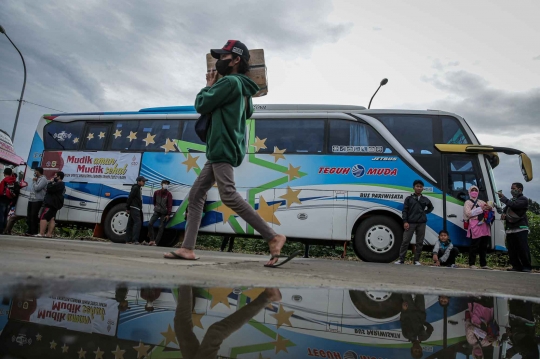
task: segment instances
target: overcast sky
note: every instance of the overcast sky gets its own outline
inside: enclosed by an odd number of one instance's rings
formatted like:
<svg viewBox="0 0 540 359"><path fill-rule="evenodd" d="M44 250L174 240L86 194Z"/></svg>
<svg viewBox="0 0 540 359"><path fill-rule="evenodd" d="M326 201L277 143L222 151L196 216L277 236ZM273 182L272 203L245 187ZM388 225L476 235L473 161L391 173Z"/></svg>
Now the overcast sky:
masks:
<svg viewBox="0 0 540 359"><path fill-rule="evenodd" d="M326 1L322 0L204 1L134 1L1 0L0 23L24 54L28 71L25 100L56 109L51 110L27 104L22 107L15 143L17 152L26 159L37 121L43 113L136 110L145 107L193 104L195 95L205 84L205 55L210 48L221 47L229 39L241 39L250 48L261 48L265 50L269 81L269 94L255 103L311 103L367 105L380 80L385 76L390 80L373 101L372 108L436 109L454 112L466 118L482 143L519 148L531 156L536 172L540 175L540 48L537 44L540 40L540 2L536 0L514 2L489 0L465 1ZM4 36L0 36L0 100L14 100L20 96L23 72L19 55ZM496 170L498 186L507 192L512 181L522 181L517 157L501 155L501 165ZM0 127L11 134L18 102L0 101ZM536 179L526 185L526 191L533 199L540 200L540 182Z"/></svg>

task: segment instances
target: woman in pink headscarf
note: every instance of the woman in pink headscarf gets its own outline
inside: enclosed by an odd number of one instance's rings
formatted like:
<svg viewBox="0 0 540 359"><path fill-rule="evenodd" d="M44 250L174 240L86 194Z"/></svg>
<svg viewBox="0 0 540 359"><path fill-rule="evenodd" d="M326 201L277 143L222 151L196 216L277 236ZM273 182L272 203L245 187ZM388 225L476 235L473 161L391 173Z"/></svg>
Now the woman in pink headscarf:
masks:
<svg viewBox="0 0 540 359"><path fill-rule="evenodd" d="M478 268L475 266L477 253L479 254L480 260L480 267L483 269L490 269L487 265L487 261L486 257L487 249L491 240L491 225L484 221L484 211L493 211L493 208L483 201L478 198L479 192L478 187L473 185L469 190L469 198L465 203L463 209L463 220L468 221L469 225L467 231L467 238L471 238L471 242L469 254L469 266L472 270Z"/></svg>

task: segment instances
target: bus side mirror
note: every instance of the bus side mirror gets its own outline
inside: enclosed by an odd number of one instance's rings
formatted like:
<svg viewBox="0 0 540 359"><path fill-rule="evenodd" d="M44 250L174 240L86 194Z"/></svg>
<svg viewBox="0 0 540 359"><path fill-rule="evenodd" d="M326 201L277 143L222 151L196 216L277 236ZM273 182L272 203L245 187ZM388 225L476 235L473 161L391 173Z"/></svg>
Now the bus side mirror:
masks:
<svg viewBox="0 0 540 359"><path fill-rule="evenodd" d="M520 160L520 165L523 176L525 181L528 182L532 180L533 178L532 163L530 159L525 153L521 153L519 156Z"/></svg>

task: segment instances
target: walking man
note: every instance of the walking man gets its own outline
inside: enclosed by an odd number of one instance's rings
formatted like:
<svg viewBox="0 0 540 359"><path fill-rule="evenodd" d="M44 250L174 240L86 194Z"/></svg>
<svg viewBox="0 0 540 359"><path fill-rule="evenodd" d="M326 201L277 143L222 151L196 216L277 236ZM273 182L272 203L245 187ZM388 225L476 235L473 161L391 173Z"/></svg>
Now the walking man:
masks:
<svg viewBox="0 0 540 359"><path fill-rule="evenodd" d="M413 235L416 234L416 246L414 256L414 265L421 265L419 260L421 255L426 228L427 218L427 214L431 213L434 208L430 200L426 197L422 195L424 184L421 180L415 180L413 184L414 192L415 193L405 199L402 214L404 225L404 231L402 244L400 249L399 260L394 263L397 264L404 264L407 251Z"/></svg>
<svg viewBox="0 0 540 359"><path fill-rule="evenodd" d="M65 185L63 181L64 175L63 171L58 171L50 182L48 182L43 202L43 206L40 212L40 233L35 236L40 237L45 237L51 238L55 227L55 218L58 210L62 208L64 203ZM47 236L45 233L48 224Z"/></svg>
<svg viewBox="0 0 540 359"><path fill-rule="evenodd" d="M161 238L166 224L169 220L171 215L172 207L172 195L168 188L171 183L167 180L162 180L161 185L162 189L154 192L153 198L154 212L150 220L148 229L149 233L150 241L149 246L156 246L159 242ZM153 224L160 218L160 223L158 232L156 237L154 237L154 229Z"/></svg>
<svg viewBox="0 0 540 359"><path fill-rule="evenodd" d="M531 258L528 240L529 229L527 216L528 204L528 198L523 195L523 185L520 183L512 183L511 188L512 199L508 199L500 191L498 194L501 202L505 204L504 212L502 218L506 220L506 235L509 257L512 268L507 270L512 271L531 272Z"/></svg>
<svg viewBox="0 0 540 359"><path fill-rule="evenodd" d="M47 191L47 186L48 182L43 173L44 172L42 167L37 167L34 172L33 184L30 193L30 197L27 209L27 217L28 229L26 234L31 236L35 235L39 233L39 212L43 204L44 199Z"/></svg>
<svg viewBox="0 0 540 359"><path fill-rule="evenodd" d="M138 176L136 180L138 182L132 186L128 199L126 203L126 210L129 216L126 231L127 236L126 241L127 244L134 244L138 245L142 223L142 188L145 184L146 180L143 176Z"/></svg>
<svg viewBox="0 0 540 359"><path fill-rule="evenodd" d="M238 167L243 161L246 150L246 119L252 116L254 110L250 99L260 89L246 74L249 70L249 50L241 41L229 40L223 48L211 50L212 56L217 59L216 67L217 73L213 71L206 74L207 85L196 96L195 107L199 114L212 114L211 125L207 133L207 162L192 186L189 196L187 226L182 247L176 251L164 254L164 258L175 259L196 260L194 249L201 220L205 196L216 181L222 203L242 218L268 241L272 258L265 264L272 267L276 265L282 248L286 241L286 237L276 233L236 191L234 177L234 167ZM218 82L217 78L219 72L223 77Z"/></svg>

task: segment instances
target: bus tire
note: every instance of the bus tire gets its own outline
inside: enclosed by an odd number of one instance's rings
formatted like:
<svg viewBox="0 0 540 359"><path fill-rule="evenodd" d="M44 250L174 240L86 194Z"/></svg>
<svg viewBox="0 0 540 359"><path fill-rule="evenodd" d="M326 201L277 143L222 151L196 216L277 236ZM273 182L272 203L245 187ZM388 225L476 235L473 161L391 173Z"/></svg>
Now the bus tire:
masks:
<svg viewBox="0 0 540 359"><path fill-rule="evenodd" d="M398 257L402 239L403 230L395 220L387 216L379 215L364 219L357 228L354 239L353 246L355 252L360 259L367 262L390 263Z"/></svg>
<svg viewBox="0 0 540 359"><path fill-rule="evenodd" d="M127 223L128 217L125 203L119 203L109 210L105 219L104 224L104 230L106 237L110 240L115 243L126 243L126 233Z"/></svg>
<svg viewBox="0 0 540 359"><path fill-rule="evenodd" d="M403 300L401 294L382 291L365 291L349 290L349 295L352 303L359 312L371 318L378 319L384 319L391 318L399 314L400 314Z"/></svg>
<svg viewBox="0 0 540 359"><path fill-rule="evenodd" d="M158 244L158 246L163 247L172 247L176 245L179 241L181 232L178 230L169 228L164 230L161 238Z"/></svg>

